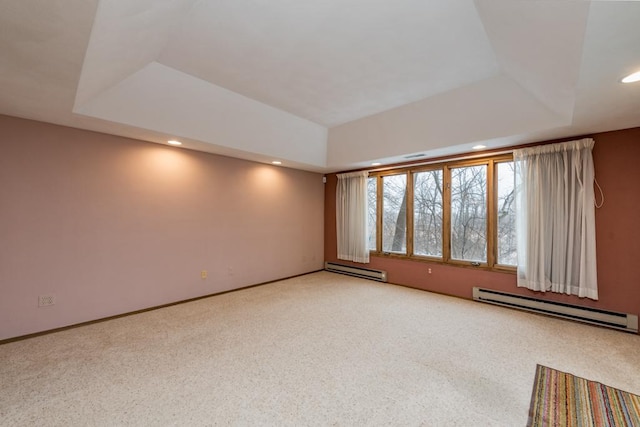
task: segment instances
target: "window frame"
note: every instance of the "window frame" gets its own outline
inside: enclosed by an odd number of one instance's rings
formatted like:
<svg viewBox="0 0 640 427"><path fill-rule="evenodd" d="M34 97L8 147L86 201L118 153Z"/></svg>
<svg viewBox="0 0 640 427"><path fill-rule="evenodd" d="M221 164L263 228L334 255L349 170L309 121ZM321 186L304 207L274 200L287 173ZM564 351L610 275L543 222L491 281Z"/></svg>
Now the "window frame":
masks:
<svg viewBox="0 0 640 427"><path fill-rule="evenodd" d="M447 243L445 241L445 227L446 221L445 214L446 192L445 185L444 170L440 164L435 164L433 165L427 165L411 168L409 171L410 177L411 193L408 197L408 204L410 201L411 209L411 236L411 257L420 260L441 262L444 258L444 247ZM430 172L436 170L440 170L442 173L442 202L443 206L442 227L442 234L441 239L443 247L442 248L442 256L440 257L428 255L416 254L414 252L414 220L413 216L414 208L415 183L414 178L415 174L423 172ZM409 208L407 208L407 212L409 215Z"/></svg>
<svg viewBox="0 0 640 427"><path fill-rule="evenodd" d="M446 188L445 193L447 196L446 202L442 205L447 213L448 223L443 228L447 235L447 262L451 264L478 267L487 267L493 265L491 235L492 237L491 220L492 216L491 211L491 201L493 196L491 190L493 179L490 163L487 159L480 159L471 161L453 162L445 166L445 184ZM486 181L487 185L486 192L486 222L485 226L486 234L486 261L482 262L456 259L452 257L451 252L451 179L451 173L452 169L468 167L474 166L486 166Z"/></svg>
<svg viewBox="0 0 640 427"><path fill-rule="evenodd" d="M496 167L497 163L513 162L513 156L511 153L463 160L454 160L415 165L410 165L370 172L369 177L377 179L376 220L376 250L369 251L371 256L407 259L424 262L437 263L480 269L516 273L516 266L498 264L497 240L498 224L497 211L498 207L497 192L498 183ZM473 166L486 165L487 169L486 206L487 217L486 231L487 235L486 240L486 262L479 262L453 259L451 255L451 170L455 168ZM443 205L442 222L442 257L414 254L414 178L416 173L434 170L442 170L442 201ZM383 176L406 174L407 183L406 188L407 196L406 217L406 254L382 251Z"/></svg>
<svg viewBox="0 0 640 427"><path fill-rule="evenodd" d="M498 180L499 178L496 165L500 163L514 162L513 155L501 156L494 160L493 172L494 176L493 181L493 191L494 196L492 200L493 210L493 225L495 229L493 234L494 242L493 252L494 260L493 269L498 270L512 272L516 272L517 266L506 264L499 264L498 261L499 258L498 253L498 241L497 243L498 235Z"/></svg>
<svg viewBox="0 0 640 427"><path fill-rule="evenodd" d="M405 253L388 251L383 251L383 232L384 196L384 187L383 178L390 176L405 175L406 179L406 186L405 191L409 191L409 186L413 181L407 169L394 169L375 175L370 174L369 177L375 176L379 177L377 183L377 228L376 226L377 234L376 238L377 251L370 253L382 253L388 256L394 256L406 258L413 252L413 248L409 243L412 239L412 234L410 238L410 226L413 226L409 222L409 208L413 205L409 198L411 192L407 193L406 206L405 205L406 217L405 243L406 249Z"/></svg>

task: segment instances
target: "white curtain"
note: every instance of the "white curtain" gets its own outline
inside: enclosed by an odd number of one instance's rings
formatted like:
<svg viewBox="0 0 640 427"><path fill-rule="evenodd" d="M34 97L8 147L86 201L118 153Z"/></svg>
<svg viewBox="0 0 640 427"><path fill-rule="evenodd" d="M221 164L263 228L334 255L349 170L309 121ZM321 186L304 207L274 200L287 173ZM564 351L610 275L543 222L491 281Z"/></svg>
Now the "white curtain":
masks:
<svg viewBox="0 0 640 427"><path fill-rule="evenodd" d="M363 263L369 263L369 254L367 233L368 227L368 221L367 208L368 204L367 187L368 171L337 174L338 179L336 195L337 243L337 254L339 259L348 260Z"/></svg>
<svg viewBox="0 0 640 427"><path fill-rule="evenodd" d="M596 258L594 192L594 170L592 152L594 142L591 138L581 140L514 150L514 159L516 167L516 214L518 265L517 285L537 291L548 291L576 295L598 300Z"/></svg>

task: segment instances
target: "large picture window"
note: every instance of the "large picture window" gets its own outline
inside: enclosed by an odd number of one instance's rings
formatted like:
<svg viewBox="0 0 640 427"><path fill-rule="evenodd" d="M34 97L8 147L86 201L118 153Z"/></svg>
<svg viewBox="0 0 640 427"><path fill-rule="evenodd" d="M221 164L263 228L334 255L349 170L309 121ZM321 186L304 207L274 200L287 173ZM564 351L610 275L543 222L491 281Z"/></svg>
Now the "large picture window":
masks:
<svg viewBox="0 0 640 427"><path fill-rule="evenodd" d="M517 262L515 235L514 166L511 155L507 155L462 162L452 162L369 173L369 190L370 248L373 255L404 257L480 267L513 270Z"/></svg>

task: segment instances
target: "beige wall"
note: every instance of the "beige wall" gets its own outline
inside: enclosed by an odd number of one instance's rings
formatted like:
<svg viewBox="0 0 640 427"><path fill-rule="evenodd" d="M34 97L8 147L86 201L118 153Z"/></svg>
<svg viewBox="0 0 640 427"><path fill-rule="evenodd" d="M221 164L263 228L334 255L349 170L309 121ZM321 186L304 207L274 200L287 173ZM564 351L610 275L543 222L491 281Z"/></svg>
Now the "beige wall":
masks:
<svg viewBox="0 0 640 427"><path fill-rule="evenodd" d="M0 167L0 340L228 290L321 269L323 260L323 237L324 194L322 175L266 165L0 115L1 142ZM55 306L37 308L38 295L55 295ZM201 270L208 270L208 279L201 279Z"/></svg>

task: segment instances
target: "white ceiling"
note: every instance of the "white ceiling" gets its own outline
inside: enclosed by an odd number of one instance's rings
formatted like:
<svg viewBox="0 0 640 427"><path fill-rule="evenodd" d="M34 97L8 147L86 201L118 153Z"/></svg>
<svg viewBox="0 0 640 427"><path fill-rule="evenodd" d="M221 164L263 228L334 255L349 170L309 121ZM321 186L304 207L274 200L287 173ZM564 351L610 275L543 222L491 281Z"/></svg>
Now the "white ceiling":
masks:
<svg viewBox="0 0 640 427"><path fill-rule="evenodd" d="M625 85L618 82L623 76L640 69L640 1L510 0L278 0L274 1L238 0L0 0L0 113L163 143L177 137L188 148L264 162L281 159L286 166L324 172L367 166L373 161L394 162L413 154L438 155L465 152L478 143L492 147L640 126L640 83Z"/></svg>

